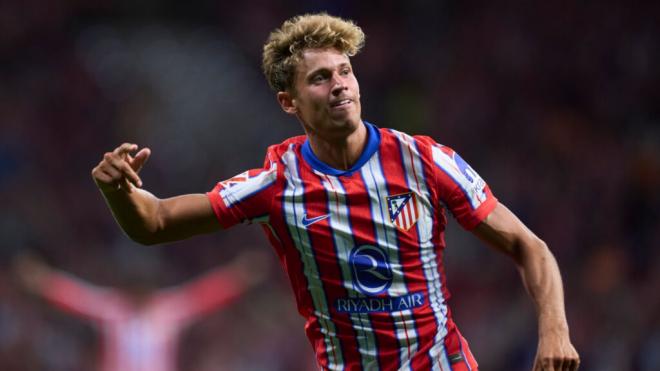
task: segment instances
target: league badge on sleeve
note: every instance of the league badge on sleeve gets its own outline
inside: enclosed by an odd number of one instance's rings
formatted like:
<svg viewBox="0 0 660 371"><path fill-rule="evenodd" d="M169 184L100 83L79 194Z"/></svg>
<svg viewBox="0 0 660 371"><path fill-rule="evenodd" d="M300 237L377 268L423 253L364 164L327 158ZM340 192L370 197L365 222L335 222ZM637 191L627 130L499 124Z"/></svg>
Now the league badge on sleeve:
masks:
<svg viewBox="0 0 660 371"><path fill-rule="evenodd" d="M416 195L412 192L400 194L386 197L391 222L396 226L396 228L403 232L407 232L415 224L419 216Z"/></svg>
<svg viewBox="0 0 660 371"><path fill-rule="evenodd" d="M224 189L228 189L239 184L246 182L250 178L249 173L249 171L244 171L244 172L237 175L229 179L222 181L221 184L223 185Z"/></svg>

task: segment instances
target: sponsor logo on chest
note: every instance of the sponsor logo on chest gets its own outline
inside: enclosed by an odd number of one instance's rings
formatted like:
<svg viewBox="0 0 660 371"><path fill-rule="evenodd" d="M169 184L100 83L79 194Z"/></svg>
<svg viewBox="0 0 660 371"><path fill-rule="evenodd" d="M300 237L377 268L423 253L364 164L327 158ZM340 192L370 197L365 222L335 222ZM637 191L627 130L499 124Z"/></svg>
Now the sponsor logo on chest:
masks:
<svg viewBox="0 0 660 371"><path fill-rule="evenodd" d="M350 253L348 262L352 275L352 283L358 295L351 297L337 298L334 303L335 310L342 313L363 313L396 312L416 308L424 305L426 299L421 291L399 296L384 296L394 280L393 272L387 255L382 247L369 245L361 245L353 248Z"/></svg>
<svg viewBox="0 0 660 371"><path fill-rule="evenodd" d="M423 293L417 292L412 294L395 297L369 297L341 298L336 300L335 308L338 312L345 313L366 313L393 312L407 310L422 306L425 299Z"/></svg>

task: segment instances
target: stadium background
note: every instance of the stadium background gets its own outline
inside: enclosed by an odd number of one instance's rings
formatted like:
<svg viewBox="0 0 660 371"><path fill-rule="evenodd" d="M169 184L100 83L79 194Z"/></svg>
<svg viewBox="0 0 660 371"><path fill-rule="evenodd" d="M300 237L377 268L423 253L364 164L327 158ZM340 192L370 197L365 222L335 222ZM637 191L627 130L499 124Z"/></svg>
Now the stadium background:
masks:
<svg viewBox="0 0 660 371"><path fill-rule="evenodd" d="M552 2L345 1L140 1L136 2L8 0L0 3L0 356L1 370L91 370L98 355L99 339L89 323L65 315L19 289L10 266L15 255L34 250L54 266L101 285L118 286L144 279L162 287L183 282L233 257L241 248L269 249L257 226L244 227L159 248L138 247L119 231L89 176L104 152L127 140L152 148L153 155L142 174L145 187L161 197L209 190L217 181L261 164L266 146L301 132L299 124L280 111L259 70L261 47L269 31L294 14L323 10L354 19L367 33L366 49L353 60L362 91L364 118L381 126L427 135L458 150L487 181L501 201L511 207L555 252L563 274L571 336L582 357L582 370L660 370L660 362L660 70L659 2L610 1ZM533 309L511 262L481 245L452 222L448 235L447 268L455 319L470 342L483 370L528 370L537 343ZM312 354L283 273L276 267L270 281L233 306L202 320L184 333L178 361L180 370L312 370Z"/></svg>

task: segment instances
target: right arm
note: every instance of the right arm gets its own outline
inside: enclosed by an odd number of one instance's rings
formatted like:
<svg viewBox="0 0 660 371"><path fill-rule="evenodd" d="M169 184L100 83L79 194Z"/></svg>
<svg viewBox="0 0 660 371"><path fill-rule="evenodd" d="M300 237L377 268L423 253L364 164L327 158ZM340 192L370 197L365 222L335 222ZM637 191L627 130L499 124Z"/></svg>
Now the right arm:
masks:
<svg viewBox="0 0 660 371"><path fill-rule="evenodd" d="M137 145L124 143L113 151L105 154L102 160L92 171L92 176L118 224L131 239L141 244L150 245L179 240L196 235L215 231L221 228L207 195L202 194L190 194L164 199L159 199L149 192L140 188L143 183L137 174L151 154L148 148L141 149L133 158L129 153L137 150Z"/></svg>

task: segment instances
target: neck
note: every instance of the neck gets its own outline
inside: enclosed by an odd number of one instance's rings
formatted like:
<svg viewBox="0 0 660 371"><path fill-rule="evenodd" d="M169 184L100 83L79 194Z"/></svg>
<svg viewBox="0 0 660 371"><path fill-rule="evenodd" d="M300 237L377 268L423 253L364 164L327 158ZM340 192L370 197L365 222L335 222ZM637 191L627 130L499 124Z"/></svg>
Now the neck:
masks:
<svg viewBox="0 0 660 371"><path fill-rule="evenodd" d="M318 159L330 166L336 169L343 170L348 170L357 162L366 144L368 135L366 126L361 121L356 130L344 137L336 138L326 138L314 132L308 132L307 135L311 148Z"/></svg>

